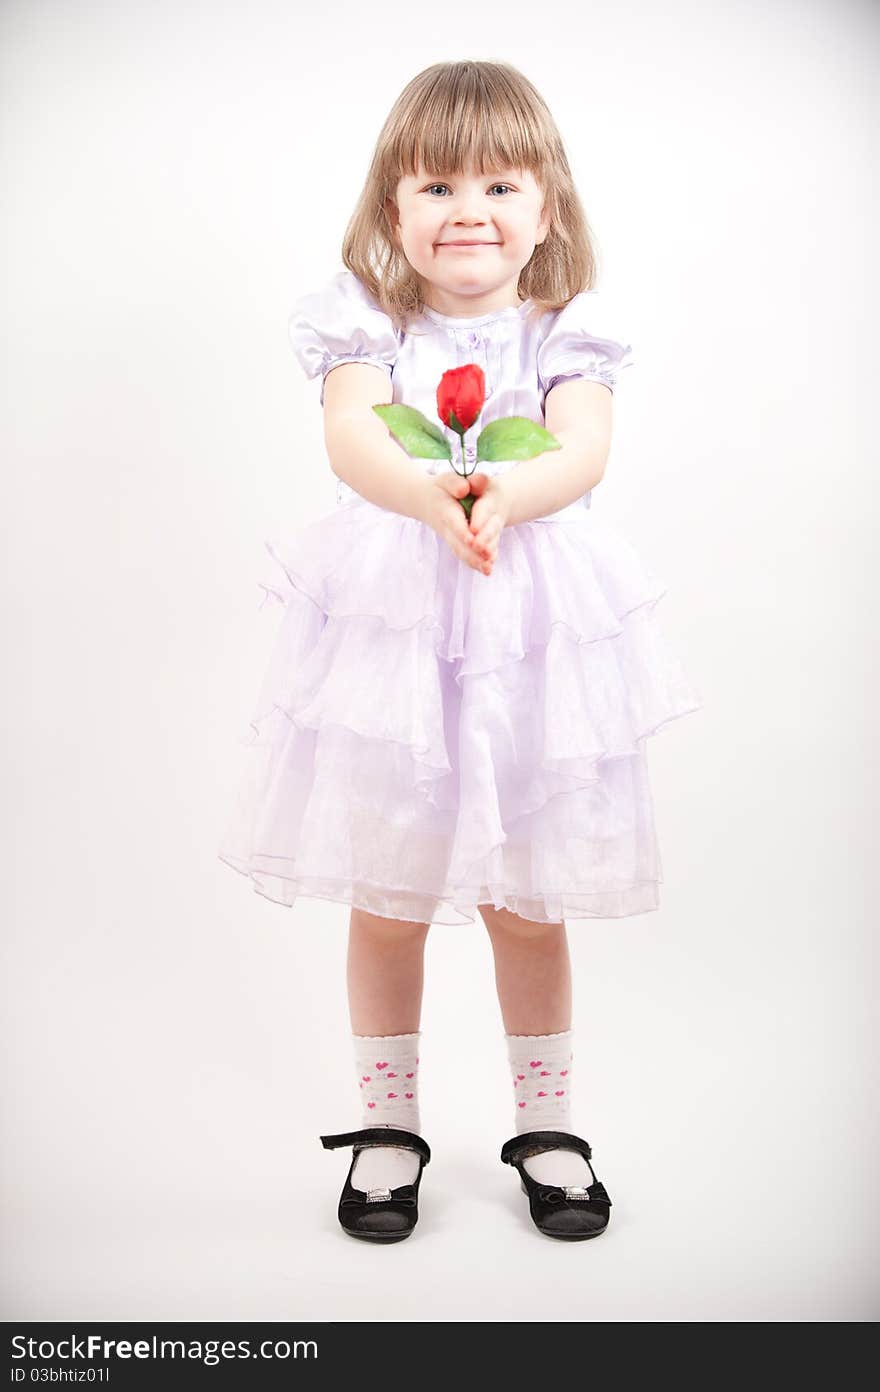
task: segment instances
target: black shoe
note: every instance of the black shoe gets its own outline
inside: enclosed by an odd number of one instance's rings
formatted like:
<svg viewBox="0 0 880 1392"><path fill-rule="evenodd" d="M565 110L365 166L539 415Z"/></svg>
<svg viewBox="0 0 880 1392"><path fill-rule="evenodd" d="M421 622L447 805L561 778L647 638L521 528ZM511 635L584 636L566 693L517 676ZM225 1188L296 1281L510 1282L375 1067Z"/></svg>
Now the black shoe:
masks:
<svg viewBox="0 0 880 1392"><path fill-rule="evenodd" d="M538 1229L547 1236L564 1240L584 1240L601 1234L608 1225L611 1201L603 1184L597 1178L590 1162L592 1151L588 1142L570 1133L547 1130L538 1130L514 1136L504 1144L501 1151L502 1162L514 1165L520 1173L522 1190L528 1195L531 1216ZM546 1185L534 1179L521 1164L527 1157L557 1149L575 1150L585 1157L594 1181L589 1187Z"/></svg>
<svg viewBox="0 0 880 1392"><path fill-rule="evenodd" d="M408 1130L378 1126L351 1132L319 1137L326 1149L353 1144L353 1157L338 1206L339 1221L345 1232L354 1237L377 1242L393 1242L409 1237L418 1220L418 1194L422 1171L431 1158L429 1146L423 1138ZM381 1188L364 1191L351 1187L351 1176L359 1151L374 1145L402 1147L416 1152L420 1158L419 1172L414 1182L393 1189Z"/></svg>

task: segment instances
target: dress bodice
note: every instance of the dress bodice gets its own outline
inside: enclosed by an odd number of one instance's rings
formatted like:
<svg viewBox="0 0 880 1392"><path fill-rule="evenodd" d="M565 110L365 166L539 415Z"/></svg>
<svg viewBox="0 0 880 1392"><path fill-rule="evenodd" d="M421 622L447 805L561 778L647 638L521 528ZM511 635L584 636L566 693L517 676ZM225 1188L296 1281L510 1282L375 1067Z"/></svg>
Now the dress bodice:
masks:
<svg viewBox="0 0 880 1392"><path fill-rule="evenodd" d="M394 400L415 407L446 431L456 463L459 449L458 435L437 420L436 388L444 371L475 361L483 368L487 392L479 420L481 428L495 419L522 415L543 425L546 393L559 381L574 378L595 379L614 391L620 372L633 363L631 346L607 335L601 324L603 313L596 290L578 293L559 311L538 314L531 300L473 317L457 318L427 308L410 322L408 332L399 331L357 277L347 269L333 276L323 287L300 298L289 318L290 345L308 378L321 377L321 404L326 374L343 362L369 362L389 371ZM337 495L339 502L348 500L354 491L340 479ZM475 447L466 441L465 464L470 472ZM447 461L417 461L436 473L438 463L449 469ZM572 507L590 506L589 492Z"/></svg>

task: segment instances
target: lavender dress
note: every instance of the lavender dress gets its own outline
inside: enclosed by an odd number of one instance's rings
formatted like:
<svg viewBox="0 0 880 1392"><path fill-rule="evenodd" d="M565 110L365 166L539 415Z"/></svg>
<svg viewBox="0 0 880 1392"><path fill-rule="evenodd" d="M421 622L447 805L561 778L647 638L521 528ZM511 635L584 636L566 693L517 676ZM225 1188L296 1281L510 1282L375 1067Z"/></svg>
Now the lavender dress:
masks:
<svg viewBox="0 0 880 1392"><path fill-rule="evenodd" d="M333 510L267 547L273 571L261 585L281 612L275 645L245 743L243 776L219 854L265 897L290 907L300 895L351 904L383 917L449 924L477 921L480 903L543 922L635 915L658 908L662 872L645 751L647 736L702 705L658 624L653 608L667 587L646 570L632 546L591 509L589 493L553 515L504 529L490 577L464 565L426 524L371 504L341 482ZM580 293L558 313L535 317L530 303L460 320L429 310L400 334L354 275L346 270L298 302L289 321L292 347L308 378L322 377L338 363L365 361L388 370L395 399L417 407L436 423L436 388L443 370L472 361L484 367L487 397L478 425L520 414L542 423L545 394L560 379L585 376L614 388L620 371L631 365L631 348L598 333L599 303L594 292ZM412 459L412 466L436 473L452 463ZM490 474L515 466L502 462L478 466ZM447 431L456 462L458 437Z"/></svg>

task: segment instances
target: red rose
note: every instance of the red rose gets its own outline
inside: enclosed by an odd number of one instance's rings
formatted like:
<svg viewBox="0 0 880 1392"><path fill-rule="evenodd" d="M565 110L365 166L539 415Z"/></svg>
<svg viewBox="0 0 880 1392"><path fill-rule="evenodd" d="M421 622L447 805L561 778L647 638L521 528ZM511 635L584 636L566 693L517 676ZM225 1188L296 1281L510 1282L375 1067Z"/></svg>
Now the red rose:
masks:
<svg viewBox="0 0 880 1392"><path fill-rule="evenodd" d="M475 469L468 471L465 461L464 434L474 425L485 403L485 380L482 368L475 362L443 372L436 394L438 415L443 424L459 434L461 469L452 468L466 479ZM541 425L526 417L513 416L488 424L476 440L475 460L524 459L535 457L544 450L562 448L556 438ZM389 430L412 458L446 459L452 462L452 452L449 441L421 411L404 403L384 404L372 408L386 424ZM459 500L469 521L477 496L470 492Z"/></svg>
<svg viewBox="0 0 880 1392"><path fill-rule="evenodd" d="M483 406L485 399L485 378L482 368L477 363L471 363L443 372L437 391L437 405L439 417L443 424L462 434L474 424Z"/></svg>

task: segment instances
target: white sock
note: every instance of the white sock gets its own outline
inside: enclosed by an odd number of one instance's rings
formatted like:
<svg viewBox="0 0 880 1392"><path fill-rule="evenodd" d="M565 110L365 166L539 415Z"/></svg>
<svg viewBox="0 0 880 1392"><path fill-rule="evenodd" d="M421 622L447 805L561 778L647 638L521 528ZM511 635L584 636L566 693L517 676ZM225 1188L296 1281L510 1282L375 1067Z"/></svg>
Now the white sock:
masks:
<svg viewBox="0 0 880 1392"><path fill-rule="evenodd" d="M571 1030L549 1035L505 1035L512 1076L515 1105L516 1134L539 1130L553 1130L573 1134L570 1118L573 1053ZM592 1183L592 1175L585 1158L577 1151L557 1149L527 1158L522 1164L529 1175L541 1183L556 1185L588 1185Z"/></svg>
<svg viewBox="0 0 880 1392"><path fill-rule="evenodd" d="M397 1127L420 1134L418 1087L420 1030L414 1033L392 1036L353 1036L357 1076L362 1102L362 1127ZM357 1189L392 1188L414 1182L419 1172L420 1160L416 1153L398 1146L372 1145L358 1154L350 1181Z"/></svg>

